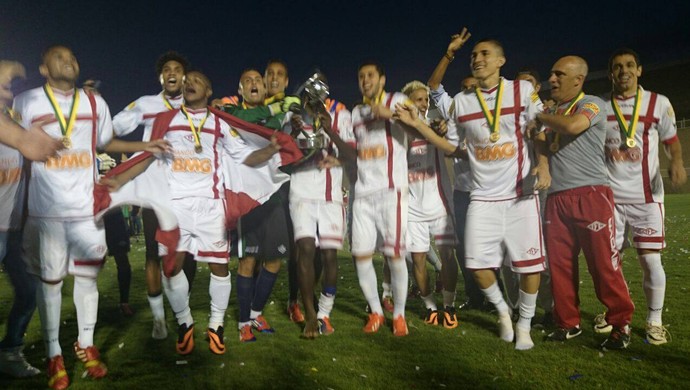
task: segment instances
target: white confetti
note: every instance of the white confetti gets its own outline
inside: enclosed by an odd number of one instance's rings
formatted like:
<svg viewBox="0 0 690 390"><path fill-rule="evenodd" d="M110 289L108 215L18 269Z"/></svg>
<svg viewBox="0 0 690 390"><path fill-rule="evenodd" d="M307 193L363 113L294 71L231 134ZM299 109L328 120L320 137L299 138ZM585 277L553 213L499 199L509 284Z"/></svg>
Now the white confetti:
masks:
<svg viewBox="0 0 690 390"><path fill-rule="evenodd" d="M603 358L604 356L605 355L601 352L598 353L598 354L600 358Z"/></svg>
<svg viewBox="0 0 690 390"><path fill-rule="evenodd" d="M118 346L119 349L122 349L124 347L124 343L120 343Z"/></svg>
<svg viewBox="0 0 690 390"><path fill-rule="evenodd" d="M415 370L418 371L420 370L420 367L419 366L415 366Z"/></svg>
<svg viewBox="0 0 690 390"><path fill-rule="evenodd" d="M223 363L221 363L220 367L221 369L225 367L225 364Z"/></svg>
<svg viewBox="0 0 690 390"><path fill-rule="evenodd" d="M274 305L274 301L272 301L268 304L270 305Z"/></svg>
<svg viewBox="0 0 690 390"><path fill-rule="evenodd" d="M467 334L466 333L466 331L464 330L460 333L463 335Z"/></svg>
<svg viewBox="0 0 690 390"><path fill-rule="evenodd" d="M84 371L81 376L82 379L87 377L88 373L88 371Z"/></svg>
<svg viewBox="0 0 690 390"><path fill-rule="evenodd" d="M188 362L185 360L177 360L176 363L178 365L186 365Z"/></svg>
<svg viewBox="0 0 690 390"><path fill-rule="evenodd" d="M365 374L361 374L360 377L364 378L368 378L367 377Z"/></svg>
<svg viewBox="0 0 690 390"><path fill-rule="evenodd" d="M335 362L336 362L336 358L332 358L332 361Z"/></svg>
<svg viewBox="0 0 690 390"><path fill-rule="evenodd" d="M439 386L444 388L447 386L445 384L441 383L439 383Z"/></svg>
<svg viewBox="0 0 690 390"><path fill-rule="evenodd" d="M244 366L246 364L244 362L240 362L239 364L240 366Z"/></svg>

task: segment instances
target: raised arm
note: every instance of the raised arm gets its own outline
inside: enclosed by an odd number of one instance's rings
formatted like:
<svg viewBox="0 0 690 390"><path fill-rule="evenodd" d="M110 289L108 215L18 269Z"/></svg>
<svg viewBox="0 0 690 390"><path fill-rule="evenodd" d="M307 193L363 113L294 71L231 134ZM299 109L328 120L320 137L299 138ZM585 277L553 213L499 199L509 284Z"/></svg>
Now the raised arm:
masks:
<svg viewBox="0 0 690 390"><path fill-rule="evenodd" d="M433 90L437 89L441 83L449 65L454 59L456 51L460 49L467 41L472 36L464 26L461 32L452 36L446 52L437 65L429 79L427 85Z"/></svg>

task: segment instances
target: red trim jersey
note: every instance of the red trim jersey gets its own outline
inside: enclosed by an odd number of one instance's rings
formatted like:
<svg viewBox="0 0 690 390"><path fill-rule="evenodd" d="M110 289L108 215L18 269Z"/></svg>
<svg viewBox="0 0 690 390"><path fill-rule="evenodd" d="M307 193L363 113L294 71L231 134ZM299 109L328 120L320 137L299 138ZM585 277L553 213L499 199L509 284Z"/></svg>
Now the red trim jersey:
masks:
<svg viewBox="0 0 690 390"><path fill-rule="evenodd" d="M205 108L196 110L186 108L187 112L195 128L204 123L199 135L202 149L198 152L195 148L195 138L189 123L182 110L178 111L172 119L163 138L169 142L172 148L172 153L162 156L170 190L171 199L176 199L192 197L200 197L216 199L224 199L224 179L221 167L223 150L234 151L238 154L247 147L237 133L231 134L231 127Z"/></svg>
<svg viewBox="0 0 690 390"><path fill-rule="evenodd" d="M23 180L22 171L23 158L19 151L4 144L0 143L0 206L0 232L5 231L18 229L20 224L20 217L23 204L23 197L21 189ZM5 115L1 112L0 115Z"/></svg>
<svg viewBox="0 0 690 390"><path fill-rule="evenodd" d="M431 221L446 215L454 215L451 208L452 202L452 186L443 153L424 139L413 139L410 143L408 158L409 200L408 222Z"/></svg>
<svg viewBox="0 0 690 390"><path fill-rule="evenodd" d="M319 169L319 164L327 154L337 155L337 149L324 132L323 134L327 142L328 147L319 151L310 159L299 166L291 175L290 195L302 199L306 199L342 203L343 199L342 192L342 182L343 170L340 166L324 169ZM353 139L351 113L341 104L331 100L326 108L330 113L332 130L343 138ZM305 123L303 129L308 134L313 134L313 123ZM305 134L300 133L297 138L302 139L306 138Z"/></svg>
<svg viewBox="0 0 690 390"><path fill-rule="evenodd" d="M172 98L166 96L162 92L156 95L151 95L143 96L131 103L119 113L113 117L113 128L116 136L121 137L133 132L138 126L143 125L144 129L142 140L148 142L151 138L153 122L157 114L171 110L180 108L184 101L182 95ZM166 100L169 105L166 104Z"/></svg>
<svg viewBox="0 0 690 390"><path fill-rule="evenodd" d="M384 189L408 190L407 163L408 136L402 125L393 120L373 119L370 105L357 105L352 112L352 119L354 139L342 139L351 144L357 149L357 170L358 178L354 188L358 197L365 196ZM404 103L409 100L406 95L399 93L385 93L381 103L394 111L396 103Z"/></svg>
<svg viewBox="0 0 690 390"><path fill-rule="evenodd" d="M610 183L614 196L615 202L620 204L664 202L664 190L660 171L658 154L659 140L667 145L678 141L675 115L669 99L662 95L652 92L642 90L641 102L639 110L639 117L635 135L636 145L631 148L627 147L625 133L621 130L613 109L610 94L604 97L607 119L606 152L606 161ZM630 126L632 112L634 108L635 96L624 98L616 95L616 100L624 117L625 126Z"/></svg>
<svg viewBox="0 0 690 390"><path fill-rule="evenodd" d="M95 160L97 148L101 149L107 145L113 137L112 122L108 105L99 95L93 96L95 103L95 112L93 111L89 97L82 89L77 89L80 99L74 126L71 135L71 147L58 152L58 158L50 158L45 162L32 162L29 183L28 210L29 216L45 218L80 218L93 217L94 209L94 199L93 195L94 185L98 178ZM15 100L14 107L21 116L23 127L28 128L34 123L43 122L43 129L48 135L59 139L63 137L59 123L54 110L43 88L39 87L20 94ZM75 90L61 91L53 88L54 96L66 120L69 120Z"/></svg>
<svg viewBox="0 0 690 390"><path fill-rule="evenodd" d="M526 124L535 118L539 111L537 103L533 100L534 88L528 81L513 81L503 79L503 93L499 126L500 139L495 142L490 141L490 128L474 90L460 92L453 98L453 102L449 108L448 117L454 118L458 129L459 139L465 139L467 145L472 179L471 199L486 201L506 200L535 193L534 189L535 177L530 174L532 163L531 145L525 137ZM489 109L493 115L497 97L497 87L486 90L480 90Z"/></svg>

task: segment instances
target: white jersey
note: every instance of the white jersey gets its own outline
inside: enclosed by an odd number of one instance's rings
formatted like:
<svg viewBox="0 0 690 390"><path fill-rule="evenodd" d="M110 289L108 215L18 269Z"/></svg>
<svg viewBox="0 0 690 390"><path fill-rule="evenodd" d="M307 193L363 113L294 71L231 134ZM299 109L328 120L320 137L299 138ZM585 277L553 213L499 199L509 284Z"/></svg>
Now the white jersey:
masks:
<svg viewBox="0 0 690 390"><path fill-rule="evenodd" d="M535 118L539 108L533 99L534 89L528 81L513 81L503 79L503 93L499 126L500 139L493 143L490 139L490 129L478 99L474 91L466 91L456 94L447 114L456 121L460 139L465 139L467 145L472 179L471 199L489 201L513 199L534 193L535 176L530 175L533 159L530 144L525 137L526 124ZM480 90L489 109L493 112L497 97L497 86L488 90Z"/></svg>
<svg viewBox="0 0 690 390"><path fill-rule="evenodd" d="M109 109L105 101L99 95L93 96L95 107L92 107L89 97L82 89L77 89L80 98L76 119L71 136L71 147L58 152L58 158L50 158L45 162L32 162L29 183L28 210L30 216L44 218L79 218L92 217L94 212L94 184L98 178L95 161L96 157L96 150L105 147L113 137L112 122ZM43 122L43 129L48 135L59 139L63 137L60 126L54 110L43 88L39 87L20 94L14 101L15 108L21 116L23 127L27 128L37 122ZM53 89L55 98L64 116L68 121L74 96L74 90L64 91Z"/></svg>
<svg viewBox="0 0 690 390"><path fill-rule="evenodd" d="M452 215L452 191L449 174L448 174L443 153L424 139L413 139L410 143L408 158L409 202L408 221L413 222L434 220L445 215Z"/></svg>
<svg viewBox="0 0 690 390"><path fill-rule="evenodd" d="M167 154L162 156L170 190L171 199L178 199L192 197L199 197L217 199L224 199L224 179L221 167L223 149L226 143L235 143L243 145L240 137L231 135L230 127L205 108L196 110L187 108L187 112L194 126L198 128L206 118L200 133L201 151L197 152L195 148L195 139L187 118L181 110L173 117L163 138L169 142L172 148L172 155ZM239 150L242 146L226 148L230 150Z"/></svg>
<svg viewBox="0 0 690 390"><path fill-rule="evenodd" d="M447 120L448 130L445 137L451 143L456 146L460 145L466 149L464 138L460 141L455 121L447 115L453 100L444 89L441 84L437 89L429 93L437 108L434 112L438 114L443 119ZM458 158L453 158L454 185L454 191L471 192L472 178L470 170L469 161Z"/></svg>
<svg viewBox="0 0 690 390"><path fill-rule="evenodd" d="M674 111L668 98L659 94L642 90L641 102L639 110L639 117L634 139L637 144L631 148L626 147L626 136L620 128L614 112L610 94L604 97L607 117L606 160L611 189L613 190L615 202L625 204L663 202L664 198L664 190L659 166L658 149L660 140L665 144L678 142L677 131ZM630 126L631 116L634 108L635 96L626 98L616 97L617 102L623 115L626 126Z"/></svg>
<svg viewBox="0 0 690 390"><path fill-rule="evenodd" d="M131 133L140 125L144 126L142 141L148 141L151 139L152 127L155 117L160 113L174 109L180 108L184 102L182 95L172 98L165 95L162 92L156 95L151 95L143 96L131 103L123 110L113 117L113 128L116 136L121 137Z"/></svg>
<svg viewBox="0 0 690 390"><path fill-rule="evenodd" d="M0 232L18 229L20 224L22 207L23 207L23 182L22 169L23 159L21 153L15 149L0 143ZM1 111L0 115L4 115Z"/></svg>
<svg viewBox="0 0 690 390"><path fill-rule="evenodd" d="M408 136L401 124L393 120L373 119L371 112L371 107L367 105L357 105L352 112L352 118L354 139L343 139L355 146L357 151L357 170L358 178L354 188L358 198L385 189L408 190L407 165ZM385 93L381 103L394 111L396 103L405 103L408 99L403 93Z"/></svg>
<svg viewBox="0 0 690 390"><path fill-rule="evenodd" d="M343 169L339 166L325 169L320 169L318 165L327 154L337 155L337 148L324 132L323 135L327 142L328 148L316 152L315 156L299 166L291 175L290 198L316 200L339 203L343 203L342 188ZM341 104L331 100L327 108L331 116L331 127L334 132L344 138L352 138L352 120L351 113ZM305 123L303 129L306 134L313 134L313 123ZM308 138L305 134L300 133L297 138L302 139Z"/></svg>

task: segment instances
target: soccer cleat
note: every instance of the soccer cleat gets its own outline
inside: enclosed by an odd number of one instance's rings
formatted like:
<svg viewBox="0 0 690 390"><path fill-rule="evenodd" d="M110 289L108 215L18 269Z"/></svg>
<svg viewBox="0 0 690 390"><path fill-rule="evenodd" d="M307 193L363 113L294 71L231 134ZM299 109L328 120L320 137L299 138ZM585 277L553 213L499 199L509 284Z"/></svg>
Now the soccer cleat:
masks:
<svg viewBox="0 0 690 390"><path fill-rule="evenodd" d="M254 335L252 330L252 326L249 324L242 326L239 331L240 332L239 336L240 342L252 342L256 341L256 337Z"/></svg>
<svg viewBox="0 0 690 390"><path fill-rule="evenodd" d="M384 310L390 313L393 313L394 309L394 305L393 298L389 296L385 296L382 301L382 305Z"/></svg>
<svg viewBox="0 0 690 390"><path fill-rule="evenodd" d="M322 335L329 335L333 333L334 333L334 329L331 324L330 321L329 317L325 317L318 320L319 333Z"/></svg>
<svg viewBox="0 0 690 390"><path fill-rule="evenodd" d="M178 339L176 345L176 350L178 354L183 355L187 355L193 352L194 346L194 336L193 338L194 323L189 326L185 324L181 324L178 329Z"/></svg>
<svg viewBox="0 0 690 390"><path fill-rule="evenodd" d="M456 309L450 306L446 306L444 310L442 320L444 328L449 329L453 329L458 327L459 323L457 318Z"/></svg>
<svg viewBox="0 0 690 390"><path fill-rule="evenodd" d="M34 376L39 374L40 370L30 365L25 358L22 351L22 347L14 347L0 350L0 372L15 378L24 378Z"/></svg>
<svg viewBox="0 0 690 390"><path fill-rule="evenodd" d="M124 317L132 317L135 313L135 312L128 303L120 303L119 307L121 312Z"/></svg>
<svg viewBox="0 0 690 390"><path fill-rule="evenodd" d="M295 323L302 323L306 320L299 306L298 302L294 302L289 304L287 310L290 320Z"/></svg>
<svg viewBox="0 0 690 390"><path fill-rule="evenodd" d="M534 343L531 337L530 333L530 329L523 329L519 327L516 327L515 338L516 342L515 349L518 350L528 350L534 348Z"/></svg>
<svg viewBox="0 0 690 390"><path fill-rule="evenodd" d="M602 313L595 316L594 320L594 324L593 328L595 333L602 334L607 334L611 332L613 327L611 326L613 325L608 324L606 320L606 313Z"/></svg>
<svg viewBox="0 0 690 390"><path fill-rule="evenodd" d="M253 328L262 333L267 333L271 334L275 332L275 330L273 329L262 315L260 315L256 318L251 320L251 324Z"/></svg>
<svg viewBox="0 0 690 390"><path fill-rule="evenodd" d="M48 363L48 375L49 379L48 384L49 388L56 390L66 389L70 383L69 378L65 369L62 355L57 355L50 359Z"/></svg>
<svg viewBox="0 0 690 390"><path fill-rule="evenodd" d="M209 340L209 348L212 353L219 355L225 354L226 350L224 342L224 330L223 326L219 326L216 331L210 327L207 331L207 335Z"/></svg>
<svg viewBox="0 0 690 390"><path fill-rule="evenodd" d="M670 334L666 328L660 323L646 323L646 339L649 344L655 345L659 345L664 344L668 342L667 335L668 335L670 339Z"/></svg>
<svg viewBox="0 0 690 390"><path fill-rule="evenodd" d="M424 322L429 325L438 325L439 323L439 315L438 310L427 309L426 316L425 314Z"/></svg>
<svg viewBox="0 0 690 390"><path fill-rule="evenodd" d="M152 336L153 339L160 340L167 338L168 333L167 326L166 322L164 318L154 319L153 323Z"/></svg>
<svg viewBox="0 0 690 390"><path fill-rule="evenodd" d="M394 336L400 337L407 336L409 333L406 321L404 316L402 315L398 315L393 321L393 332Z"/></svg>
<svg viewBox="0 0 690 390"><path fill-rule="evenodd" d="M548 341L553 341L564 342L568 340L572 339L580 335L583 331L578 327L574 327L569 329L561 328L556 329L556 330L548 335L546 339Z"/></svg>
<svg viewBox="0 0 690 390"><path fill-rule="evenodd" d="M368 321L362 330L366 333L376 333L379 329L385 322L385 317L381 314L375 313L371 313L368 317Z"/></svg>
<svg viewBox="0 0 690 390"><path fill-rule="evenodd" d="M630 342L630 330L628 326L622 328L614 327L611 331L609 336L601 345L602 348L606 350L619 350L627 348Z"/></svg>
<svg viewBox="0 0 690 390"><path fill-rule="evenodd" d="M74 350L77 357L84 365L87 371L88 376L97 379L105 377L108 371L104 363L100 359L100 354L97 348L93 345L86 348L81 348L78 342L74 342Z"/></svg>

